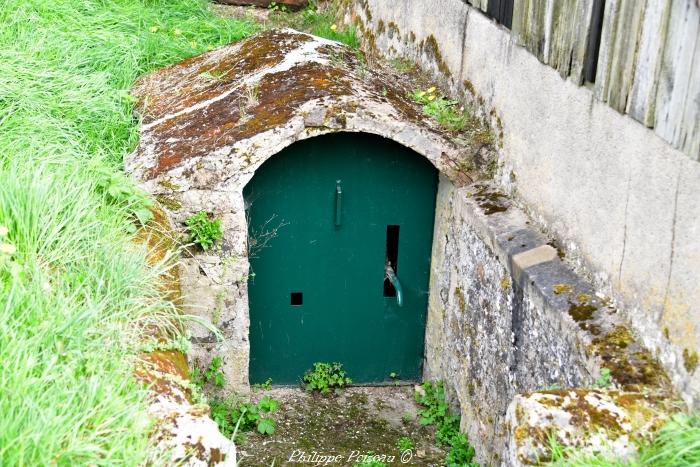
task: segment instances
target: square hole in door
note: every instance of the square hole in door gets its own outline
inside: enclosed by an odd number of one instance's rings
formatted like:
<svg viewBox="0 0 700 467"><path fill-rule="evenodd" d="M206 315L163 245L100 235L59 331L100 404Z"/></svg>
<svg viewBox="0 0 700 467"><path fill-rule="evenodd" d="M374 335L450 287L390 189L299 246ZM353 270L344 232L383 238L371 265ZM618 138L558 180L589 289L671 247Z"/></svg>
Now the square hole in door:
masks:
<svg viewBox="0 0 700 467"><path fill-rule="evenodd" d="M294 306L298 306L303 304L303 293L301 292L291 292L290 297L290 304Z"/></svg>

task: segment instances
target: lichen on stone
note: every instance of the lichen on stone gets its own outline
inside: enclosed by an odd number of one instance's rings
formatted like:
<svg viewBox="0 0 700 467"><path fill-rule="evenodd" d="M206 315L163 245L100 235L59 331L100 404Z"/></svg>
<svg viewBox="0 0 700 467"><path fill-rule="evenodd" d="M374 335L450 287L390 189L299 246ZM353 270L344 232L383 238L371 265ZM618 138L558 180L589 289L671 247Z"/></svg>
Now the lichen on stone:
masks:
<svg viewBox="0 0 700 467"><path fill-rule="evenodd" d="M699 360L697 351L692 351L687 348L683 348L683 361L685 369L690 373L691 373L697 368Z"/></svg>

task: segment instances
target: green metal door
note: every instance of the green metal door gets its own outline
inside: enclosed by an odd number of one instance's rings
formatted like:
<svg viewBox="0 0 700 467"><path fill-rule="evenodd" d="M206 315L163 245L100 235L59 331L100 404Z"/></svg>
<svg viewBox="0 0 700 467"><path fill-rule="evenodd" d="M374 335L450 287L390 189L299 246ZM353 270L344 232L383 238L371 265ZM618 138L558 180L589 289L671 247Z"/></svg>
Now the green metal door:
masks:
<svg viewBox="0 0 700 467"><path fill-rule="evenodd" d="M264 163L243 192L248 210L251 275L249 282L250 318L250 383L260 383L271 377L275 384L297 384L305 371L318 361L343 363L355 383L385 382L393 371L402 380L420 380L422 364L437 175L433 166L418 154L390 140L366 134L339 133L310 139L294 144ZM403 293L402 307L398 303L397 291L386 278L386 264L396 271Z"/></svg>

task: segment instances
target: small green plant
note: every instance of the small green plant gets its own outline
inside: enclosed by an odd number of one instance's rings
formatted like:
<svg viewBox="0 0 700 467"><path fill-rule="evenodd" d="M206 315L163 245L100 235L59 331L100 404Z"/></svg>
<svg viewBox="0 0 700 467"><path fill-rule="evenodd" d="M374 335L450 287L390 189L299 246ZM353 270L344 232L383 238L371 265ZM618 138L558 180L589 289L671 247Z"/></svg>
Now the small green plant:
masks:
<svg viewBox="0 0 700 467"><path fill-rule="evenodd" d="M273 413L277 411L279 404L278 400L273 399L268 396L265 396L256 404L249 402L238 400L234 397L219 399L215 399L210 403L212 419L216 422L224 436L231 437L235 433L255 430L264 435L270 435L274 433L276 428L275 421L269 416Z"/></svg>
<svg viewBox="0 0 700 467"><path fill-rule="evenodd" d="M473 459L475 455L475 450L470 444L466 435L462 433L460 433L453 438L451 444L450 443L451 448L445 459L445 465L448 467L478 467L478 465Z"/></svg>
<svg viewBox="0 0 700 467"><path fill-rule="evenodd" d="M419 412L420 424L424 426L431 425L436 425L436 441L438 445L449 446L450 448L444 464L449 467L474 467L478 465L473 460L475 452L466 435L459 432L459 416L451 414L445 396L443 383L427 381L421 386L421 390L415 392L415 400L424 407Z"/></svg>
<svg viewBox="0 0 700 467"><path fill-rule="evenodd" d="M389 377L393 382L395 386L398 386L399 384L398 377L399 379L399 374L395 372L391 372L389 375Z"/></svg>
<svg viewBox="0 0 700 467"><path fill-rule="evenodd" d="M600 388L609 388L612 384L612 380L610 370L607 368L602 368L600 372L600 376L594 383L595 387Z"/></svg>
<svg viewBox="0 0 700 467"><path fill-rule="evenodd" d="M361 461L353 465L353 467L386 467L386 464L378 460L374 453L370 451L366 455L362 456Z"/></svg>
<svg viewBox="0 0 700 467"><path fill-rule="evenodd" d="M190 235L190 240L194 243L198 245L204 250L209 249L212 245L223 237L220 219L210 219L208 215L204 210L198 213L193 215L186 219L185 224L187 225Z"/></svg>
<svg viewBox="0 0 700 467"><path fill-rule="evenodd" d="M408 73L413 71L416 67L415 63L407 59L401 58L396 58L390 61L392 67L397 71L401 73Z"/></svg>
<svg viewBox="0 0 700 467"><path fill-rule="evenodd" d="M253 385L254 388L263 390L267 390L271 389L272 383L272 378L268 378L265 382L256 384Z"/></svg>
<svg viewBox="0 0 700 467"><path fill-rule="evenodd" d="M222 357L216 356L211 361L209 365L203 370L195 363L190 370L190 382L200 390L208 383L210 383L217 387L223 387L225 383L225 377L221 369L223 362Z"/></svg>
<svg viewBox="0 0 700 467"><path fill-rule="evenodd" d="M127 206L137 222L141 225L145 225L154 218L151 209L153 206L153 202L151 198L143 192L138 189L133 182L120 173L109 172L105 167L97 170L97 178L96 187L98 191L104 195L108 203L115 205ZM126 228L132 233L136 231L136 225L130 225Z"/></svg>
<svg viewBox="0 0 700 467"><path fill-rule="evenodd" d="M187 336L182 334L180 334L171 340L163 342L158 340L149 340L141 344L139 350L147 353L157 351L166 351L175 350L185 354L189 351L191 344Z"/></svg>
<svg viewBox="0 0 700 467"><path fill-rule="evenodd" d="M272 12L279 11L286 13L288 10L287 6L283 4L281 5L274 1L273 1L268 5L268 9Z"/></svg>
<svg viewBox="0 0 700 467"><path fill-rule="evenodd" d="M303 380L306 384L306 389L312 391L317 390L324 394L329 393L331 388L341 388L352 383L352 380L347 376L342 364L337 362L331 363L316 362L313 366L313 370L307 370L303 376Z"/></svg>
<svg viewBox="0 0 700 467"><path fill-rule="evenodd" d="M225 383L225 378L223 373L221 369L223 363L223 359L218 356L213 358L210 364L204 373L204 378L209 382L213 382L211 383L218 387L222 387Z"/></svg>
<svg viewBox="0 0 700 467"><path fill-rule="evenodd" d="M424 426L436 424L447 416L449 407L446 401L442 382L435 383L428 381L421 386L421 391L416 391L415 396L415 401L425 408L418 411L419 419L419 423Z"/></svg>
<svg viewBox="0 0 700 467"><path fill-rule="evenodd" d="M397 443L397 446L400 452L411 451L414 449L414 445L411 439L407 437L404 436L399 439Z"/></svg>
<svg viewBox="0 0 700 467"><path fill-rule="evenodd" d="M432 87L426 90L415 90L409 96L413 101L422 105L424 113L434 118L443 127L452 132L458 132L465 129L471 117L465 111L463 107L460 107L458 102L436 94L436 88Z"/></svg>

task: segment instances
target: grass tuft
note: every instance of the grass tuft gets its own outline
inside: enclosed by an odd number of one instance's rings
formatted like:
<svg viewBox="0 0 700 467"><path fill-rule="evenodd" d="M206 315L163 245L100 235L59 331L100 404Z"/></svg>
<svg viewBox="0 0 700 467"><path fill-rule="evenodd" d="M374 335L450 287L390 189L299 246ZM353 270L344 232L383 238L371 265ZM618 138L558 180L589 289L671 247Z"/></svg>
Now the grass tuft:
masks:
<svg viewBox="0 0 700 467"><path fill-rule="evenodd" d="M587 454L572 448L564 448L554 438L550 438L550 447L552 454L552 461L546 465L575 467L694 467L700 465L700 415L682 413L676 415L662 427L651 443L642 442L638 444L638 456L630 459L624 460L611 457L605 454Z"/></svg>

